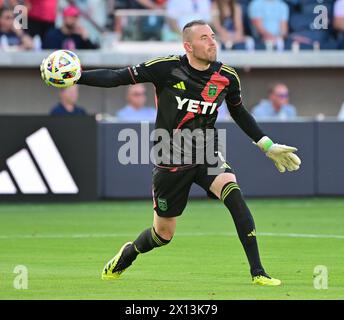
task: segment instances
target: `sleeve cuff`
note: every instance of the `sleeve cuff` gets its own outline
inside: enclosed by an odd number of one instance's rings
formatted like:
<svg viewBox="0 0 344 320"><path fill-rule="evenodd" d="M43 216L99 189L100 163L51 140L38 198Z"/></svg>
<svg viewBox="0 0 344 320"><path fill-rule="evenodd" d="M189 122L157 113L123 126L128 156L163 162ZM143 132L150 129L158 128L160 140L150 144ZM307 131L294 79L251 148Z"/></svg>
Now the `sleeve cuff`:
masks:
<svg viewBox="0 0 344 320"><path fill-rule="evenodd" d="M269 137L265 136L261 138L257 143L258 147L264 152L267 152L273 144L273 142Z"/></svg>

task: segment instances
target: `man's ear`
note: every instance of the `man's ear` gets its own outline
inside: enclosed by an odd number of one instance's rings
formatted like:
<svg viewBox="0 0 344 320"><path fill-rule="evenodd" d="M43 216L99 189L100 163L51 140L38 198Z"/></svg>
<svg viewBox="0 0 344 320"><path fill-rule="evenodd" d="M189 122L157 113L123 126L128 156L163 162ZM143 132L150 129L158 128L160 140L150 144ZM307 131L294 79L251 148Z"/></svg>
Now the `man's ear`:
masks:
<svg viewBox="0 0 344 320"><path fill-rule="evenodd" d="M182 43L184 44L183 45L186 52L190 52L194 51L192 49L191 43L186 41Z"/></svg>

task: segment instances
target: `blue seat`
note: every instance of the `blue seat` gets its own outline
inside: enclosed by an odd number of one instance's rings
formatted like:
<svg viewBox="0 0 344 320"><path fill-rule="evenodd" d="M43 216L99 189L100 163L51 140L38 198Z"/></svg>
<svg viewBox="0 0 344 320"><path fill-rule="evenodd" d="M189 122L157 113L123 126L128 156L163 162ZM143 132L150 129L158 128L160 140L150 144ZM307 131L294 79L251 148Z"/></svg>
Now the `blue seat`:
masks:
<svg viewBox="0 0 344 320"><path fill-rule="evenodd" d="M302 30L304 31L299 31L292 34L290 35L292 36L294 34L308 38L312 41L324 42L327 41L330 37L329 32L328 34L327 30Z"/></svg>
<svg viewBox="0 0 344 320"><path fill-rule="evenodd" d="M331 37L326 41L322 42L320 46L321 49L332 50L340 49L340 46L339 41Z"/></svg>
<svg viewBox="0 0 344 320"><path fill-rule="evenodd" d="M289 19L289 24L290 30L291 32L295 32L305 30L310 30L312 23L313 25L314 19L314 13L310 14L294 13L296 14L292 14Z"/></svg>
<svg viewBox="0 0 344 320"><path fill-rule="evenodd" d="M313 8L314 6L320 4L316 1L318 0L298 0L298 2L299 2L301 6L308 5L313 5ZM332 0L326 0L324 1L322 0L322 3L325 3L327 1L334 1Z"/></svg>

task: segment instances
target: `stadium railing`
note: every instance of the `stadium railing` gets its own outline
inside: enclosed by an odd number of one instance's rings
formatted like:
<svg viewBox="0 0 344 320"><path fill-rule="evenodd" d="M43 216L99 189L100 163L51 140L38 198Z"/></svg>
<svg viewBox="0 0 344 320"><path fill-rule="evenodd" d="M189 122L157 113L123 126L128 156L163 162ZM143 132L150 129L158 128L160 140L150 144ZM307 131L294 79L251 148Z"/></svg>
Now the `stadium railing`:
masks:
<svg viewBox="0 0 344 320"><path fill-rule="evenodd" d="M259 51L255 52L239 51L220 51L218 57L222 62L227 63L236 68L245 68L247 67L256 68L344 68L343 51L324 50L315 52L309 51L303 51L295 53L289 51L281 52L265 52ZM173 54L184 54L182 44L176 43L150 42L147 46L147 43L128 42L124 43L120 43L111 50L107 49L101 50L95 54L93 50L78 50L76 51L84 67L111 67L137 64L155 57ZM39 52L0 52L0 68L36 68L41 62L52 50L46 50Z"/></svg>

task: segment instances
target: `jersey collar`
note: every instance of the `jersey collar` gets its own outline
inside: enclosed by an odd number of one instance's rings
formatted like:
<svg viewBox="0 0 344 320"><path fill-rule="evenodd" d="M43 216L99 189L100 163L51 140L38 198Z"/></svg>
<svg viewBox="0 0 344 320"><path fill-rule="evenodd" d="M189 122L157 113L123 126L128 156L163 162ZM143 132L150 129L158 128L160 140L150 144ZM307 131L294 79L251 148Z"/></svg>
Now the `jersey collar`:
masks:
<svg viewBox="0 0 344 320"><path fill-rule="evenodd" d="M200 75L211 75L215 70L216 72L215 67L217 63L218 62L212 62L209 67L209 68L203 71L198 70L194 68L190 65L187 57L186 54L183 56L182 57L182 61L185 66L186 64L186 66L192 73Z"/></svg>

